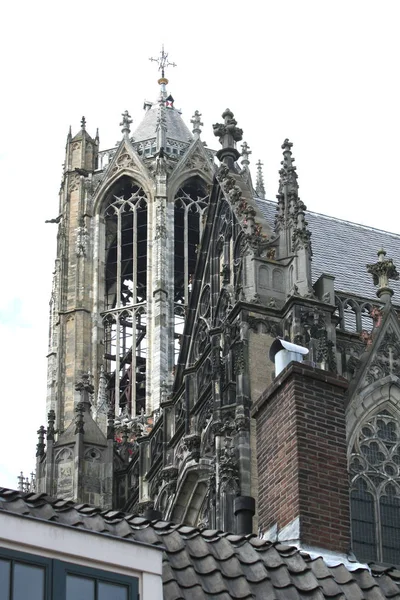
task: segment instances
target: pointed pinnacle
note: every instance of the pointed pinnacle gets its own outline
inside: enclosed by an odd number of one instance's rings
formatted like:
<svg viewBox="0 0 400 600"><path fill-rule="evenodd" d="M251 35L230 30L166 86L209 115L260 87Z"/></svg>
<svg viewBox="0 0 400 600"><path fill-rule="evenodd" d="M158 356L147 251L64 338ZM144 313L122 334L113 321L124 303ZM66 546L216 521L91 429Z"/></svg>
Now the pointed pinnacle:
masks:
<svg viewBox="0 0 400 600"><path fill-rule="evenodd" d="M256 188L256 192L259 198L265 199L265 193L264 180L262 166L263 168L263 164L260 159L256 164L257 168Z"/></svg>
<svg viewBox="0 0 400 600"><path fill-rule="evenodd" d="M131 116L127 110L126 109L122 115L122 120L120 124L122 128L122 133L123 133L126 138L130 132L130 125L132 122Z"/></svg>
<svg viewBox="0 0 400 600"><path fill-rule="evenodd" d="M242 164L246 166L248 166L250 161L249 162L249 157L252 152L246 141L244 141L242 145L241 143L242 155Z"/></svg>

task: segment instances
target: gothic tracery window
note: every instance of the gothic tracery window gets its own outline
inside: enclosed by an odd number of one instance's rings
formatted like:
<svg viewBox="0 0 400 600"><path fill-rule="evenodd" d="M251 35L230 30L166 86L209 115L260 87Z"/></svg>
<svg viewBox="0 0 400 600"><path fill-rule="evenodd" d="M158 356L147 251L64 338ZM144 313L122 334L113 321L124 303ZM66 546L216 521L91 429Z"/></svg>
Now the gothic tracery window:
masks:
<svg viewBox="0 0 400 600"><path fill-rule="evenodd" d="M205 184L199 177L192 177L178 191L174 200L174 319L175 338L174 349L176 363L178 358L186 313L185 312L188 305L197 258L199 246L204 226L205 213L209 198Z"/></svg>
<svg viewBox="0 0 400 600"><path fill-rule="evenodd" d="M105 297L103 317L105 332L105 368L108 379L109 404L114 405L117 416L123 411L134 417L145 404L145 379L147 346L146 335L147 252L147 199L143 190L128 177L122 177L116 184L107 198L104 211L105 227Z"/></svg>
<svg viewBox="0 0 400 600"><path fill-rule="evenodd" d="M361 560L400 564L400 422L392 413L385 409L377 413L361 426L354 444L350 460L351 488L351 508L353 549L357 558Z"/></svg>
<svg viewBox="0 0 400 600"><path fill-rule="evenodd" d="M197 257L198 248L204 227L203 216L208 203L209 197L204 182L195 176L187 182L179 190L175 197L175 218L174 241L175 269L174 267L175 279L175 302L182 303L187 305L191 283L191 279L194 273Z"/></svg>

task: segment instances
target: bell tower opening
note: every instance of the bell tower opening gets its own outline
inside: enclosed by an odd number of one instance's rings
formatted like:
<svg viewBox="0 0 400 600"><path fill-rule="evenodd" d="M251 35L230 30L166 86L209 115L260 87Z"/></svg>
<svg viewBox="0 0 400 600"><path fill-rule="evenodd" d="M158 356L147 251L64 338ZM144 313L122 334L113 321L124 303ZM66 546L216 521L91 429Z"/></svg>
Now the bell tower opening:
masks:
<svg viewBox="0 0 400 600"><path fill-rule="evenodd" d="M145 408L147 340L146 336L147 320L147 198L142 188L128 177L124 175L114 186L108 195L104 205L105 233L105 290L104 311L102 315L105 333L105 372L108 381L107 385L109 406L114 406L116 416L123 414L132 418Z"/></svg>
<svg viewBox="0 0 400 600"><path fill-rule="evenodd" d="M192 281L196 265L198 249L204 226L204 218L209 199L207 185L198 175L187 180L179 189L174 198L174 313L175 335L175 363L179 352L179 340L182 333L185 316L185 311L188 304Z"/></svg>

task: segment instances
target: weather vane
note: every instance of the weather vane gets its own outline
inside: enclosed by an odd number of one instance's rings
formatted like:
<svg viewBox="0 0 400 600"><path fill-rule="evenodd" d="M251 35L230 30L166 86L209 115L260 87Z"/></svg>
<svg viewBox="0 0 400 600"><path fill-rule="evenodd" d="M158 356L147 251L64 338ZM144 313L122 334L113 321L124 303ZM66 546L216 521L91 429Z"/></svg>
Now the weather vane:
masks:
<svg viewBox="0 0 400 600"><path fill-rule="evenodd" d="M160 53L160 57L156 58L149 58L150 61L157 62L158 64L158 68L161 72L162 77L164 80L165 76L165 68L171 66L173 67L178 66L173 62L169 62L168 59L168 55L169 54L164 51L164 43L162 46L162 50Z"/></svg>

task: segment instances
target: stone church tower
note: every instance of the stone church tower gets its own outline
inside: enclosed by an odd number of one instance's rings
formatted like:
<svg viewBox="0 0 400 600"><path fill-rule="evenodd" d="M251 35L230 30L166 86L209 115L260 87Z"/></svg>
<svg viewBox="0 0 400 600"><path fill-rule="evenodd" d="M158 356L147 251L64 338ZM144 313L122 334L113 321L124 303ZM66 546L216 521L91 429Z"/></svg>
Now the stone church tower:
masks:
<svg viewBox="0 0 400 600"><path fill-rule="evenodd" d="M381 250L375 263L376 251L383 245L396 257L399 237L307 212L299 194L291 142L284 140L276 203L266 200L260 160L254 186L250 172L250 147L242 140L243 134L229 108L223 112L221 122L213 125L218 151L209 150L201 140L201 114L195 110L189 130L166 87L167 54L161 52L158 100L145 103L143 121L135 128L127 110L121 117L122 138L117 147L100 151L98 132L93 138L86 129L85 118L77 135L68 134L58 216L57 254L51 299L48 365L47 428L40 427L37 451L37 489L53 495L164 519L243 533L258 529L259 491L256 446L256 420L250 410L274 379L274 366L267 355L276 336L308 348L308 364L349 380L345 403L354 546L379 560L400 551L382 543L384 527L400 532L393 510L400 501L400 429L400 331L397 306L392 302L393 291L400 291L395 263Z"/></svg>

